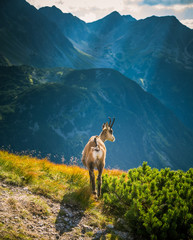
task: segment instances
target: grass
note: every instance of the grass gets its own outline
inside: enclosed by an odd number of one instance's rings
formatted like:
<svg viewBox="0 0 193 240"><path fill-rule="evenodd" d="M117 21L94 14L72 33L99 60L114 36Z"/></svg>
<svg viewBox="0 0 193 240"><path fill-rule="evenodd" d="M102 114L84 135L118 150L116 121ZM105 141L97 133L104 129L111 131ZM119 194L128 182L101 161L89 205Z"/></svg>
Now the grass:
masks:
<svg viewBox="0 0 193 240"><path fill-rule="evenodd" d="M4 239L8 240L23 239L21 240L39 239L40 236L35 236L33 232L27 232L26 228L23 225L23 219L27 219L33 221L33 216L39 217L43 216L52 217L52 210L45 200L40 195L49 198L53 201L63 203L68 203L71 205L75 205L83 209L91 226L103 229L109 224L113 224L113 217L106 215L103 211L103 203L102 199L96 200L92 194L91 195L89 176L88 170L75 165L68 165L52 163L46 159L41 160L30 156L17 155L9 153L5 151L0 151L0 180L7 184L25 187L36 195L30 195L26 198L22 198L22 195L19 199L10 193L10 197L4 200L9 204L9 210L13 213L11 214L17 213L19 224L21 225L20 230L13 224L8 224L0 223L0 236ZM104 172L112 176L121 176L122 171L105 169ZM120 239L116 235L108 233L107 239ZM86 237L91 237L94 233L91 231L86 233ZM77 235L81 234L77 227ZM95 176L97 177L97 172L95 172ZM55 218L53 220L55 223Z"/></svg>
<svg viewBox="0 0 193 240"><path fill-rule="evenodd" d="M32 196L34 197L30 197L32 198L28 200L30 201L26 201L26 209L28 209L28 210L32 215L45 216L49 216L50 214L50 209L46 202L40 198L36 196Z"/></svg>
<svg viewBox="0 0 193 240"><path fill-rule="evenodd" d="M77 166L58 165L50 162L46 159L40 160L36 158L32 158L28 156L18 156L4 151L0 151L0 178L7 183L19 186L28 186L29 190L34 193L43 195L57 201L62 201L67 192L73 196L79 197L78 193L88 185L88 172L85 170Z"/></svg>
<svg viewBox="0 0 193 240"><path fill-rule="evenodd" d="M0 179L7 183L18 186L27 186L30 191L36 194L42 195L51 199L55 201L63 202L68 202L79 205L84 208L90 208L97 203L91 195L89 181L89 175L88 170L75 165L70 165L58 164L52 163L46 159L42 159L42 160L28 156L22 156L9 153L5 151L0 151ZM104 173L114 176L120 176L123 171L117 170L104 170Z"/></svg>
<svg viewBox="0 0 193 240"><path fill-rule="evenodd" d="M9 227L5 226L3 225L5 224L0 224L0 232L1 240L31 240L33 239L29 237L21 230L17 231L14 227L10 225Z"/></svg>

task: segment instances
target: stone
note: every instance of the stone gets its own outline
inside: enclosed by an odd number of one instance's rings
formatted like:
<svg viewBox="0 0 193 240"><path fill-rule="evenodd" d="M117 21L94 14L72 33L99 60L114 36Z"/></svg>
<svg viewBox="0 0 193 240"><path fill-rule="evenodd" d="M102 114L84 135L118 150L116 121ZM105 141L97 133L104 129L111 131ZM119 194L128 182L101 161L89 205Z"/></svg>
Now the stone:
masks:
<svg viewBox="0 0 193 240"><path fill-rule="evenodd" d="M89 232L93 230L93 227L86 225L82 225L82 229L83 228L85 232Z"/></svg>
<svg viewBox="0 0 193 240"><path fill-rule="evenodd" d="M109 229L114 229L114 225L110 224L108 224L107 227Z"/></svg>

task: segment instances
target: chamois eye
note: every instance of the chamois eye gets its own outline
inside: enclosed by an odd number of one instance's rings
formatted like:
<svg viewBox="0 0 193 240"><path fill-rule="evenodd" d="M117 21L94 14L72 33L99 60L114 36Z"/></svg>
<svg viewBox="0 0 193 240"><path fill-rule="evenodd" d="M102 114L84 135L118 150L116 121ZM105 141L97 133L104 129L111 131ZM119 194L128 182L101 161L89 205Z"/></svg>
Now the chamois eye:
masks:
<svg viewBox="0 0 193 240"><path fill-rule="evenodd" d="M113 132L113 130L111 129L109 131L111 135Z"/></svg>

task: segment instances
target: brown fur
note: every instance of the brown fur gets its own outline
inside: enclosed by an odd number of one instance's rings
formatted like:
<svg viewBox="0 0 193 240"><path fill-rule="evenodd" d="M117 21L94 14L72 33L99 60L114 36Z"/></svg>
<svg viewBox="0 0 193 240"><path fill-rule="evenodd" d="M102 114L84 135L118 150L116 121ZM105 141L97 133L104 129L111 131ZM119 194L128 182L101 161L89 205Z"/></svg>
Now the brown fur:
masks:
<svg viewBox="0 0 193 240"><path fill-rule="evenodd" d="M101 193L102 175L103 169L105 165L106 152L106 148L104 142L107 140L111 141L115 141L115 139L113 135L112 125L108 126L111 124L105 123L107 124L103 124L103 129L100 135L98 136L92 136L89 140L84 149L82 153L82 161L85 167L87 167L89 171L90 179L90 183L92 187L92 190L93 194L96 194L95 184L95 180L94 169L97 168L98 172L98 197L99 197Z"/></svg>

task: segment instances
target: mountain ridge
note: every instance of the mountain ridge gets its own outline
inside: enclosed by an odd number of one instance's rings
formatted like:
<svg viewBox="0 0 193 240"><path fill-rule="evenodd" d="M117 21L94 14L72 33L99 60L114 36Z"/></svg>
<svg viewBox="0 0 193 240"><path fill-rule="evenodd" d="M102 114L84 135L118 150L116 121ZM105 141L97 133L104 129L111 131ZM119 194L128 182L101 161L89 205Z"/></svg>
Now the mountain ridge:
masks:
<svg viewBox="0 0 193 240"><path fill-rule="evenodd" d="M1 55L7 57L12 64L25 64L42 67L60 66L77 67L92 66L90 59L86 55L81 53L75 49L70 41L61 33L56 25L39 13L37 9L29 4L24 0L17 2L12 0L2 3L1 14L1 31L0 40L1 44L0 49Z"/></svg>
<svg viewBox="0 0 193 240"><path fill-rule="evenodd" d="M136 167L147 159L151 166L159 168L166 166L176 169L180 168L185 170L190 167L192 162L191 155L193 140L191 134L177 118L155 98L151 94L144 92L140 86L115 70L107 69L71 70L66 72L61 69L53 70L53 75L59 74L55 82L41 83L41 79L48 75L47 70L38 73L38 69L33 75L34 69L28 70L18 68L19 72L24 70L23 78L28 80L23 82L28 85L20 92L15 93L14 97L2 103L1 140L0 145L9 146L10 144L14 151L31 150L41 151L43 157L50 153L52 156L52 161L60 162L63 156L68 163L71 157L77 158L80 161L82 149L91 136L100 134L103 122L106 121L108 116L116 116L116 121L114 128L114 133L117 140L114 144L107 142L107 166L116 167L123 169ZM5 69L9 77L10 71L8 66L1 69L5 77ZM12 104L12 111L7 112L6 108L7 104ZM5 96L10 91L8 86L4 92ZM118 164L117 159L122 159ZM14 82L14 74L12 77Z"/></svg>
<svg viewBox="0 0 193 240"><path fill-rule="evenodd" d="M100 134L100 126L94 129L96 119L92 119L91 114L101 121L117 112L120 120L119 129L124 144L124 148L131 160L129 164L134 167L142 162L142 158L147 158L153 165L157 160L156 167L169 166L175 169L180 167L185 169L190 166L192 153L191 143L193 134L191 128L192 124L193 90L192 78L193 48L192 31L184 27L175 17L152 17L142 20L128 21L118 13L114 12L92 24L88 24L69 14L64 14L55 7L37 10L23 0L18 2L11 0L2 2L0 28L1 32L0 39L1 66L0 70L1 86L1 105L0 109L1 129L3 139L1 145L11 143L16 150L20 151L22 147L41 150L46 156L49 148L54 156L57 150L61 155L65 153L68 159L73 155L80 158L80 154L88 137L92 134ZM118 142L118 152L110 145L110 158L115 159L109 163L114 166L120 150L120 142ZM13 66L9 68L10 63L16 62L32 65L45 68L40 69L21 66L19 67ZM120 128L120 124L125 125L124 117L128 123L127 135L132 136L130 142L124 135L124 131ZM131 82L131 78L144 89L146 93ZM123 159L121 167L125 168L129 161ZM81 111L84 121L80 119L77 111ZM117 72L117 70L123 73L127 78ZM16 8L10 8L12 2ZM88 70L74 71L83 68ZM23 113L27 119L21 118ZM123 85L119 87L118 80ZM22 129L18 135L17 129ZM129 148L124 142L129 142ZM32 140L30 146L29 135ZM59 66L53 69L48 67ZM46 142L47 138L53 140ZM74 122L79 122L77 126ZM74 143L76 147L72 149Z"/></svg>

